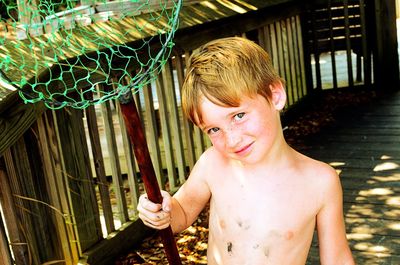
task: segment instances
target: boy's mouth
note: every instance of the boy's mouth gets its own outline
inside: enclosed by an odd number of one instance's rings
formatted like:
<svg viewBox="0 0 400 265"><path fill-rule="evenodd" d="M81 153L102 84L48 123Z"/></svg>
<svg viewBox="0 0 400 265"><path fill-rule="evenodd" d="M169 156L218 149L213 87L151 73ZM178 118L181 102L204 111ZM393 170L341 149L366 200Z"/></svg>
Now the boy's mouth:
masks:
<svg viewBox="0 0 400 265"><path fill-rule="evenodd" d="M253 144L253 142L233 152L237 155L241 155L241 156L245 155L249 153Z"/></svg>

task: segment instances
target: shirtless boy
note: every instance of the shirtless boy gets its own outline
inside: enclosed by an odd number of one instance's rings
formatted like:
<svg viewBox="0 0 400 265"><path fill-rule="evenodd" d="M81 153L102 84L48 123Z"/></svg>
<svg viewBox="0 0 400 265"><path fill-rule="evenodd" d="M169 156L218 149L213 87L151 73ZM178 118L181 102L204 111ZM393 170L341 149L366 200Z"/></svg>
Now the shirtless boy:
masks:
<svg viewBox="0 0 400 265"><path fill-rule="evenodd" d="M140 197L138 209L140 217L147 226L157 229L163 229L170 225L174 233L178 233L191 225L209 201L210 207L208 253L208 265L262 265L266 264L279 265L305 265L315 227L318 232L321 265L355 264L346 239L342 203L342 193L340 181L334 169L323 163L304 156L293 149L286 143L281 129L280 112L285 106L286 98L283 81L273 68L268 55L264 50L252 42L243 38L233 37L213 41L203 46L192 55L183 88L182 99L185 115L208 135L212 143L212 147L205 151L197 162L188 179L173 197L163 190L163 205L151 203L144 194Z"/></svg>

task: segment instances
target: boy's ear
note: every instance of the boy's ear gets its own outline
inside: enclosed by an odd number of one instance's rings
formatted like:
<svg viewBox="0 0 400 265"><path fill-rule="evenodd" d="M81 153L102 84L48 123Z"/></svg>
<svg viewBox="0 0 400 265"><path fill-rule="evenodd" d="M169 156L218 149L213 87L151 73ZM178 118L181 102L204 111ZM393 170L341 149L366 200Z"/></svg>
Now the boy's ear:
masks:
<svg viewBox="0 0 400 265"><path fill-rule="evenodd" d="M270 85L270 89L272 97L272 103L274 106L278 111L282 110L285 106L286 102L286 93L284 88L281 82L278 82Z"/></svg>

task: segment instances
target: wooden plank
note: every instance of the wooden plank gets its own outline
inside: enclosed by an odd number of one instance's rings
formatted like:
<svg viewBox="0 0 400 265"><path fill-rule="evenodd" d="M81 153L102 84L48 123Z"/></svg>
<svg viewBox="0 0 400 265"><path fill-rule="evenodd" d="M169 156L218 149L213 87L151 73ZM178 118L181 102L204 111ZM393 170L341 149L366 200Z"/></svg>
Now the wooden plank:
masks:
<svg viewBox="0 0 400 265"><path fill-rule="evenodd" d="M365 2L364 0L360 0L360 14L361 24L362 46L363 66L363 70L364 84L370 87L371 83L371 58L368 45L368 39L370 32L367 32L367 27L365 7Z"/></svg>
<svg viewBox="0 0 400 265"><path fill-rule="evenodd" d="M280 21L274 23L275 25L276 34L277 48L278 54L277 52L278 65L278 69L279 75L283 78L288 82L287 79L285 68L285 64L284 45L282 35L283 35Z"/></svg>
<svg viewBox="0 0 400 265"><path fill-rule="evenodd" d="M60 139L59 143L65 169L65 173L68 178L68 187L73 208L73 220L79 235L78 240L82 250L86 250L102 238L101 227L96 197L93 185L92 186L93 178L89 165L90 165L88 150L84 133L83 118L82 111L68 108L55 111L57 122L57 129Z"/></svg>
<svg viewBox="0 0 400 265"><path fill-rule="evenodd" d="M344 128L339 128L339 131L340 135L351 135L358 136L356 135L371 136L400 136L400 128L392 128L390 127L383 130L379 128L366 128L361 131L350 128L342 127Z"/></svg>
<svg viewBox="0 0 400 265"><path fill-rule="evenodd" d="M178 169L179 183L181 185L185 182L186 178L186 172L185 168L186 164L185 161L181 128L178 111L177 99L172 70L171 64L171 60L168 60L164 66L162 70L163 81L164 85L167 102L167 106L169 114L169 119L171 126L172 137L173 145L175 153L176 167ZM176 187L170 187L173 188L178 188Z"/></svg>
<svg viewBox="0 0 400 265"><path fill-rule="evenodd" d="M162 131L162 135L164 146L164 152L167 170L168 174L168 178L170 187L175 188L177 184L176 181L177 180L173 155L173 151L171 143L171 135L170 128L168 120L168 112L166 104L165 93L165 84L161 76L156 79L156 85L159 107L160 119ZM165 186L164 179L163 175L159 181L160 187L164 188Z"/></svg>
<svg viewBox="0 0 400 265"><path fill-rule="evenodd" d="M347 63L348 77L348 83L349 87L353 87L354 85L353 73L352 66L352 61L350 35L350 26L348 8L348 0L344 0L343 2L344 8L345 32L346 46Z"/></svg>
<svg viewBox="0 0 400 265"><path fill-rule="evenodd" d="M270 30L270 25L266 25L262 27L262 30L265 44L265 49L268 53L271 57L272 55L272 45L271 40L272 42ZM271 59L272 61L272 58Z"/></svg>
<svg viewBox="0 0 400 265"><path fill-rule="evenodd" d="M195 148L196 152L196 160L200 158L200 157L204 151L205 150L205 146L204 142L203 133L199 128L200 127L195 126L194 129Z"/></svg>
<svg viewBox="0 0 400 265"><path fill-rule="evenodd" d="M223 2L213 2L212 12L210 6L201 4L186 8L181 11L181 25L186 24L185 18L194 25L193 20L198 21L204 21L204 18L213 19L224 14L225 19L213 20L208 23L204 23L191 28L181 28L175 35L176 45L187 51L193 50L199 46L213 39L224 37L239 35L245 32L249 32L258 28L272 23L283 17L289 17L296 14L299 14L304 4L297 1L289 1L247 1L245 2L258 8L259 9L240 14L231 9L226 7ZM203 17L198 15L204 13Z"/></svg>
<svg viewBox="0 0 400 265"><path fill-rule="evenodd" d="M395 220L386 220L378 218L373 218L351 217L345 217L346 229L347 233L354 235L354 238L358 234L365 234L398 237L400 236L400 231L396 227L398 226L398 222Z"/></svg>
<svg viewBox="0 0 400 265"><path fill-rule="evenodd" d="M376 46L376 51L373 56L374 65L380 66L378 67L374 67L374 82L379 89L384 90L391 90L396 91L399 87L399 63L397 47L396 11L395 1L391 0L376 1L374 3L375 22Z"/></svg>
<svg viewBox="0 0 400 265"><path fill-rule="evenodd" d="M292 96L293 100L292 104L296 103L297 102L299 98L298 93L298 86L296 74L296 61L294 53L295 47L294 49L293 45L295 42L293 38L293 31L291 18L290 17L286 19L287 38L288 54L288 60L291 83Z"/></svg>
<svg viewBox="0 0 400 265"><path fill-rule="evenodd" d="M349 177L345 178L341 178L342 187L347 191L352 191L356 190L367 192L374 194L388 194L387 197L391 194L400 192L400 187L398 183L393 181L378 181L373 179L361 178L362 177L354 178ZM380 177L384 179L386 177Z"/></svg>
<svg viewBox="0 0 400 265"><path fill-rule="evenodd" d="M127 204L125 195L120 163L115 131L114 127L112 109L111 111L110 101L101 104L101 111L103 119L105 132L105 136L107 141L108 153L112 172L113 190L115 194L118 211L118 217L122 224L123 223L127 222L129 219L127 208ZM108 89L103 86L100 87L103 89Z"/></svg>
<svg viewBox="0 0 400 265"><path fill-rule="evenodd" d="M182 123L185 136L186 149L187 151L186 160L188 164L190 171L193 167L195 162L195 151L193 139L193 124L189 122L187 118L183 116L183 123ZM176 67L179 87L181 92L184 80L184 62L182 56L184 55L176 54L175 58L176 62ZM185 54L185 56L190 56L187 54Z"/></svg>
<svg viewBox="0 0 400 265"><path fill-rule="evenodd" d="M162 184L163 172L163 168L162 164L160 147L158 143L158 138L159 134L156 122L154 107L154 103L153 96L150 85L148 85L143 88L144 97L145 101L145 108L144 117L147 122L147 139L149 147L149 150L157 179Z"/></svg>
<svg viewBox="0 0 400 265"><path fill-rule="evenodd" d="M194 126L193 129L194 146L195 150L195 160L199 159L202 154L204 151L205 150L204 143L203 133L198 126ZM185 52L185 63L187 66L191 63L189 63L189 59L190 57L188 52Z"/></svg>
<svg viewBox="0 0 400 265"><path fill-rule="evenodd" d="M391 254L383 253L378 252L380 251L359 251L352 249L352 253L357 265L358 264L379 265L391 265L400 263L400 256ZM320 264L318 250L317 246L313 246L310 251L308 260L306 265L311 265ZM375 249L379 249L379 247Z"/></svg>
<svg viewBox="0 0 400 265"><path fill-rule="evenodd" d="M76 224L76 220L74 215L72 199L69 190L68 178L66 169L60 144L60 137L55 111L49 111L44 114L44 118L45 126L49 144L49 151L53 160L52 163L54 167L54 174L56 185L55 187L58 191L58 195L61 205L61 209L64 214L66 228L68 235L70 248L72 256L72 262L77 262L81 251L79 241L79 237Z"/></svg>
<svg viewBox="0 0 400 265"><path fill-rule="evenodd" d="M19 39L25 39L28 37L26 33L28 32L28 36L35 37L43 34L43 27L41 24L41 16L31 16L39 13L38 6L38 1L36 0L28 1L18 0L17 3L19 18L19 22L24 25L28 25L27 29L24 27L19 27L17 31L17 35Z"/></svg>
<svg viewBox="0 0 400 265"><path fill-rule="evenodd" d="M268 53L271 51L267 50L267 39L265 33L265 27L261 27L257 29L257 35L258 45L268 52Z"/></svg>
<svg viewBox="0 0 400 265"><path fill-rule="evenodd" d="M14 256L15 262L18 265L29 264L29 252L27 243L26 239L24 235L18 226L20 222L19 218L17 214L15 198L13 197L13 193L10 182L13 178L9 174L15 174L12 165L9 164L13 162L12 161L10 150L9 149L4 152L4 159L0 157L0 182L1 186L0 193L0 197L2 208L3 213L5 218L5 222L7 229L9 235L11 248Z"/></svg>
<svg viewBox="0 0 400 265"><path fill-rule="evenodd" d="M115 13L122 12L127 13L131 15L141 14L141 13L158 11L162 9L168 9L173 7L176 5L176 1L170 0L163 1L155 0L147 0L146 2L142 2L129 0L120 0L122 1L111 2L107 2L101 3L92 1L92 5L93 4L97 12L110 12ZM199 2L198 0L185 0L185 4L187 5ZM133 11L137 11L136 13L132 13Z"/></svg>
<svg viewBox="0 0 400 265"><path fill-rule="evenodd" d="M110 198L109 187L105 170L104 161L102 152L99 131L95 110L94 106L88 106L85 110L87 124L88 128L89 138L91 145L94 167L97 179L96 182L98 186L100 196L101 206L102 207L106 230L108 234L115 230L112 210Z"/></svg>
<svg viewBox="0 0 400 265"><path fill-rule="evenodd" d="M40 103L34 104L23 104L17 93L13 93L1 101L0 108L0 154L2 154L19 139L20 139L25 131L28 130L38 117L42 114L45 109L44 105Z"/></svg>
<svg viewBox="0 0 400 265"><path fill-rule="evenodd" d="M118 256L122 253L127 253L128 251L132 251L132 246L135 246L141 243L147 237L154 234L154 231L149 228L143 224L140 220L135 220L137 221L125 223L121 229L109 235L107 239L100 242L93 247L89 250L83 253L79 264L87 264L106 265L113 264Z"/></svg>
<svg viewBox="0 0 400 265"><path fill-rule="evenodd" d="M51 232L53 238L57 238L58 240L56 248L57 250L62 252L63 259L67 265L74 265L72 264L78 260L76 258L74 261L74 255L72 252L71 247L69 242L70 240L67 229L66 225L67 219L65 215L60 201L61 193L64 192L57 187L55 170L54 165L53 159L50 152L49 138L46 132L46 124L45 117L43 116L37 120L37 133L39 142L38 146L42 155L43 167L46 185L46 192L49 198L49 204L56 209L59 209L51 217L56 227L56 231ZM49 233L48 229L45 233Z"/></svg>
<svg viewBox="0 0 400 265"><path fill-rule="evenodd" d="M332 16L331 1L328 1L328 14L329 24L330 44L330 50L331 60L332 70L333 88L335 89L338 87L337 78L336 64L335 47L334 40L333 23Z"/></svg>
<svg viewBox="0 0 400 265"><path fill-rule="evenodd" d="M305 56L305 54L303 46L303 35L302 31L303 31L301 24L300 16L296 15L295 17L296 21L296 27L297 38L298 42L297 43L299 58L300 68L299 66L301 79L302 94L303 96L307 95L306 75L305 64L304 60Z"/></svg>
<svg viewBox="0 0 400 265"><path fill-rule="evenodd" d="M311 10L308 12L311 13L311 20L312 40L313 46L310 53L314 54L315 68L316 89L317 90L321 90L322 88L321 75L320 58L320 54L318 51L318 41L316 31L316 13ZM312 83L310 84L312 88L314 87ZM311 60L309 63L311 66ZM311 75L310 78L312 77Z"/></svg>
<svg viewBox="0 0 400 265"><path fill-rule="evenodd" d="M361 190L357 189L355 190L345 189L343 197L345 202L351 202L354 204L369 204L373 205L377 207L385 207L386 215L391 211L395 212L400 213L400 201L392 194L397 192L398 194L399 188L379 188L377 189L369 189ZM387 203L391 201L391 204ZM384 215L380 217L383 218Z"/></svg>
<svg viewBox="0 0 400 265"><path fill-rule="evenodd" d="M268 24L269 28L271 41L271 51L272 49L271 55L273 64L276 71L280 74L279 69L279 63L278 46L277 37L274 23L273 23L269 25Z"/></svg>
<svg viewBox="0 0 400 265"><path fill-rule="evenodd" d="M356 145L360 145L369 143L374 144L386 143L399 144L400 146L400 135L395 134L395 135L382 134L380 135L371 134L369 135L360 133L355 135L353 134L335 134L331 133L333 134L326 134L323 136L316 136L314 139L317 141L323 139L330 142L331 143L339 143Z"/></svg>
<svg viewBox="0 0 400 265"><path fill-rule="evenodd" d="M2 216L0 213L0 255L2 258L2 264L5 265L12 265L15 263L14 262L11 256L10 248L8 240L6 233L6 229L4 225L4 222L2 218ZM1 175L1 170L0 173Z"/></svg>
<svg viewBox="0 0 400 265"><path fill-rule="evenodd" d="M315 150L328 150L335 149L341 151L345 151L343 150L349 151L353 150L354 151L363 151L361 152L370 151L375 151L383 153L381 154L389 153L394 151L398 151L398 147L394 145L391 143L383 143L381 144L377 143L366 145L355 145L351 143L350 142L346 144L338 142L333 142L323 146L317 146L316 145Z"/></svg>
<svg viewBox="0 0 400 265"><path fill-rule="evenodd" d="M50 206L48 199L41 155L38 149L38 141L36 124L34 124L31 129L25 133L24 137L11 148L11 152L13 157L16 174L15 184L19 186L21 192L13 194L23 201L23 205L27 214L23 228L27 234L27 240L33 259L39 261L58 260L63 259L57 236L56 229L54 225L54 214L59 214L58 209L57 210L52 206ZM40 231L31 230L30 227L41 227Z"/></svg>
<svg viewBox="0 0 400 265"><path fill-rule="evenodd" d="M296 88L296 102L302 98L303 96L302 82L300 63L301 58L299 56L299 50L298 48L299 42L297 30L298 30L296 23L296 18L295 16L290 18L291 27L292 31L292 36L293 42L292 40L293 60L293 66L295 70L294 77L296 81L295 80Z"/></svg>

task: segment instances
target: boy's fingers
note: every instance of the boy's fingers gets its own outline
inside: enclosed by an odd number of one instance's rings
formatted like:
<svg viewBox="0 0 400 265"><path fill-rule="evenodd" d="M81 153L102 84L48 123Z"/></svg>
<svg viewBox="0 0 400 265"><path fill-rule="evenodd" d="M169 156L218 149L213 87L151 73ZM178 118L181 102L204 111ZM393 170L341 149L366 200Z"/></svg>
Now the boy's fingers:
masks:
<svg viewBox="0 0 400 265"><path fill-rule="evenodd" d="M161 191L162 197L163 197L162 208L165 212L170 212L171 208L171 198L172 198L170 194L169 193L165 191Z"/></svg>
<svg viewBox="0 0 400 265"><path fill-rule="evenodd" d="M160 225L156 225L152 223L147 221L148 220L142 220L145 225L154 229L161 230L166 228L169 227L169 226L171 224L167 223Z"/></svg>
<svg viewBox="0 0 400 265"><path fill-rule="evenodd" d="M146 225L150 224L150 227L158 229L162 229L169 226L171 218L169 213L168 213L161 211L157 213L145 212L146 211L142 212L139 212L139 217Z"/></svg>
<svg viewBox="0 0 400 265"><path fill-rule="evenodd" d="M141 195L139 199L139 203L138 207L140 206L144 209L149 210L147 211L157 212L161 209L161 205L159 204L154 203L149 200L146 195Z"/></svg>
<svg viewBox="0 0 400 265"><path fill-rule="evenodd" d="M170 212L164 209L170 209L171 197L168 192L163 192L163 201L162 205L151 202L147 197L146 194L141 195L139 199L139 203L138 204L137 209L139 213L139 217L143 222L147 226L156 229L160 230L166 228L170 225L171 219Z"/></svg>

